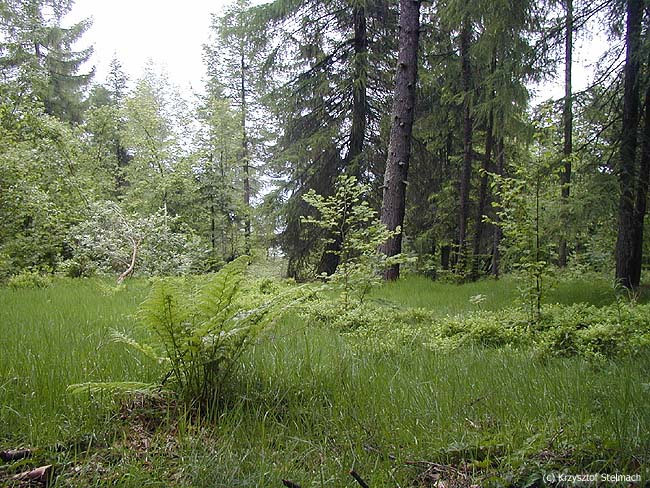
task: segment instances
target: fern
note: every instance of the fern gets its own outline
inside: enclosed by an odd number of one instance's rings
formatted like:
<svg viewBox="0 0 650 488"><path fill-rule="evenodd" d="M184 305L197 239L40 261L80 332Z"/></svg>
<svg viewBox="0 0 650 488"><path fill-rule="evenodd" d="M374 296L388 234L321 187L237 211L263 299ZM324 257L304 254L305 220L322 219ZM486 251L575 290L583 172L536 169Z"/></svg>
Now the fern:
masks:
<svg viewBox="0 0 650 488"><path fill-rule="evenodd" d="M135 350L159 363L168 362L169 358L158 354L152 346L148 344L141 344L129 336L124 332L113 330L111 334L111 339L113 342L125 344L131 347Z"/></svg>
<svg viewBox="0 0 650 488"><path fill-rule="evenodd" d="M285 295L276 295L267 303L255 304L245 295L243 286L249 261L249 257L240 257L227 265L193 290L188 281L176 278L159 279L153 285L151 292L138 311L137 317L150 333L150 343L139 343L123 332L113 331L113 340L126 345L138 352L163 364L167 365L169 369L165 378L165 386L175 391L180 398L190 404L220 397L235 371L241 356L251 342L289 306L293 304L300 292L298 288ZM152 386L136 383L86 383L71 387L72 391L114 390L120 386L146 389Z"/></svg>

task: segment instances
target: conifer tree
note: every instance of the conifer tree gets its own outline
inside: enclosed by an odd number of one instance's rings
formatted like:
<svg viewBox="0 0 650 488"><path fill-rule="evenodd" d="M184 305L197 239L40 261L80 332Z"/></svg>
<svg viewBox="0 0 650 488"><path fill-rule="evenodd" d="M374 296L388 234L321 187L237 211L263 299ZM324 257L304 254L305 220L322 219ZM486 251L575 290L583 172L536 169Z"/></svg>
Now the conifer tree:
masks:
<svg viewBox="0 0 650 488"><path fill-rule="evenodd" d="M10 2L5 2L0 12L4 37L0 50L0 63L5 79L10 78L19 83L44 104L46 112L67 121L80 122L83 109L82 90L92 78L94 69L87 73L79 73L82 66L91 57L92 47L77 51L73 51L73 45L77 42L90 26L90 20L85 20L66 28L62 27L63 18L71 10L73 2L69 0L48 1L42 0L15 0Z"/></svg>
<svg viewBox="0 0 650 488"><path fill-rule="evenodd" d="M213 84L220 86L223 93L231 102L231 106L237 110L239 121L239 148L237 157L241 170L241 175L243 210L245 253L249 255L252 245L252 202L254 191L259 132L255 118L260 116L257 85L260 81L259 72L259 55L256 43L252 41L250 6L249 0L237 0L222 15L213 17L212 29L214 36L213 43L204 47L209 75Z"/></svg>
<svg viewBox="0 0 650 488"><path fill-rule="evenodd" d="M400 24L399 49L391 123L391 132L384 181L381 214L381 221L389 231L396 231L402 228L404 220L408 171L411 149L412 128L414 116L417 75L420 21L420 2L412 0L400 0ZM392 237L381 247L381 251L389 257L395 256L401 252L402 235L401 230L396 236ZM386 271L384 276L388 280L396 280L399 276L399 265L395 264Z"/></svg>
<svg viewBox="0 0 650 488"><path fill-rule="evenodd" d="M500 149L508 147L504 138L520 138L525 131L524 116L529 97L526 85L540 69L531 41L538 30L539 14L534 3L524 0L513 2L482 2L469 4L454 0L449 0L424 7L423 28L423 54L420 99L415 129L414 164L417 169L409 187L410 203L418 205L409 211L405 229L419 248L430 255L439 254L442 269L449 269L453 261L452 244L458 246L463 241L463 253L455 253L460 260L456 268L464 277L471 262L470 278L474 279L490 267L489 256L494 253L493 232L487 232L486 217L494 217L489 173L506 166L507 159ZM482 164L480 173L474 167L477 160Z"/></svg>
<svg viewBox="0 0 650 488"><path fill-rule="evenodd" d="M638 171L637 146L638 142L637 137L639 122L639 99L641 52L641 37L643 14L643 2L639 0L626 0L626 31L625 40L626 50L624 72L623 106L620 151L619 180L621 193L619 202L618 221L618 234L616 246L616 278L626 289L639 286L641 270L640 254L634 250L643 234L638 231L639 221L635 219L635 196Z"/></svg>
<svg viewBox="0 0 650 488"><path fill-rule="evenodd" d="M307 229L300 224L300 217L312 211L300 197L311 188L319 194L330 195L337 175L344 173L358 177L362 181L371 181L383 173L385 140L381 133L381 120L388 112L389 107L396 12L389 2L382 0L364 0L352 2L344 0L312 0L302 3L277 0L257 9L257 16L268 34L267 44L271 47L267 63L272 69L269 75L284 81L271 92L271 105L282 129L275 151L275 158L279 163L278 172L287 175L289 181L284 190L288 197L285 214L286 226L282 236L283 247L289 258L289 275L297 276L312 266L319 273L333 273L337 265L337 248L341 244L334 238L325 250L319 248L321 230Z"/></svg>
<svg viewBox="0 0 650 488"><path fill-rule="evenodd" d="M198 230L207 233L214 258L218 261L232 259L245 252L239 229L243 222L245 211L241 197L242 173L238 158L241 147L241 121L237 110L232 107L229 99L225 97L221 86L209 82L206 95L202 97L198 111L200 127L196 134L195 146L197 146L195 168L198 174L201 198L201 204L205 217L200 219L204 224L207 220L208 225L202 224Z"/></svg>
<svg viewBox="0 0 650 488"><path fill-rule="evenodd" d="M570 194L570 189L572 165L571 160L573 149L573 109L572 76L573 42L573 0L564 0L565 6L565 92L563 107L563 151L562 153L564 161L560 180L562 204L564 208L564 229L568 227L566 208ZM558 265L564 268L567 264L568 253L566 235L561 235L558 253Z"/></svg>

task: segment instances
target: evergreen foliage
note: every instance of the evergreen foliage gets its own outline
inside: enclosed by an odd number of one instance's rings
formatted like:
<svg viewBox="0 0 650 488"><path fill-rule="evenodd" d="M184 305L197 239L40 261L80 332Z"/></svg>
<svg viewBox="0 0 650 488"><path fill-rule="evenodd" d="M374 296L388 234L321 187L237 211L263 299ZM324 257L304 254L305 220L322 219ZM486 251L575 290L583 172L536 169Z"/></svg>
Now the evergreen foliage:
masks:
<svg viewBox="0 0 650 488"><path fill-rule="evenodd" d="M274 149L275 170L287 178L282 187L287 199L284 213L286 224L281 236L282 246L289 260L288 275L299 278L316 261L319 272L333 273L337 266L327 260L331 254L313 255L323 235L300 225L300 217L311 211L301 197L311 189L326 197L332 193L337 176L343 173L355 176L361 181L376 183L383 172L386 142L382 129L383 119L389 112L396 28L396 12L392 3L381 1L342 2L337 0L316 0L301 4L280 0L257 8L257 16L266 28L270 50L265 74L281 80L268 95L270 106L282 129ZM337 250L340 244L334 243L333 249Z"/></svg>
<svg viewBox="0 0 650 488"><path fill-rule="evenodd" d="M0 283L3 336L0 342L0 418L2 442L37 446L34 459L1 466L0 484L17 484L13 477L33 461L54 458L62 470L56 485L271 486L290 473L303 485L344 486L345 468L365 464L370 486L470 485L541 486L560 472L635 472L648 477L650 314L646 287L650 248L647 237L650 166L650 9L643 1L419 0L389 0L273 0L265 5L236 0L214 17L203 53L208 75L203 92L189 100L153 63L131 81L115 58L106 79L92 86L91 49L87 49L90 21L66 24L73 0L0 0ZM608 36L608 46L582 91L572 85L573 58L583 55L575 39L588 40L589 32ZM532 98L534 83L564 78L564 97L539 103ZM408 262L398 283L382 283L386 268ZM314 280L304 287L279 277L284 266L290 278ZM67 390L91 398L84 402L64 395Z"/></svg>
<svg viewBox="0 0 650 488"><path fill-rule="evenodd" d="M18 0L3 3L0 9L0 30L4 36L0 44L0 64L5 80L10 80L20 89L19 96L34 96L43 104L47 113L67 121L81 123L83 108L81 91L89 82L94 72L79 73L80 68L92 56L93 48L87 48L81 51L74 51L73 46L90 26L90 21L85 20L67 28L62 27L63 17L71 10L73 2L69 0L48 1L44 0Z"/></svg>
<svg viewBox="0 0 650 488"><path fill-rule="evenodd" d="M70 0L13 0L0 5L0 134L1 138L0 275L2 281L25 270L83 273L120 268L102 252L114 239L99 231L107 242L79 245L75 230L94 227L88 220L98 207L113 205L134 221L156 223L150 234L160 236L182 256L177 265L141 265L136 272L216 269L242 254L269 255L280 252L287 258L287 275L299 279L335 274L343 248L342 238L326 226L306 224L319 218L318 210L303 197L313 192L326 198L335 195L337 178L345 174L370 187L364 194L369 209L378 210L388 154L391 103L396 71L398 19L396 5L377 0L347 2L340 0L278 1L256 6L240 0L212 18L211 38L203 50L208 73L204 95L187 102L157 68L149 66L142 77L130 83L117 59L112 60L106 81L89 87L91 73L82 70L92 51L75 47L87 39L88 20L67 27L64 21L73 4ZM546 264L604 270L625 265L628 286L639 286L649 247L642 233L647 226L648 120L647 12L632 0L624 5L519 1L466 3L449 0L422 5L418 73L409 167L403 224L404 247L420 257L414 268L433 277L449 277L458 282L511 271L523 261L524 221L511 227L509 185L516 180L523 209L539 198L546 223L541 229ZM583 35L592 26L601 26L628 48L627 68L615 64L615 49L607 50L597 67L593 87L531 108L530 83L567 73L568 34ZM544 169L537 184L531 185L539 150L543 153Z"/></svg>

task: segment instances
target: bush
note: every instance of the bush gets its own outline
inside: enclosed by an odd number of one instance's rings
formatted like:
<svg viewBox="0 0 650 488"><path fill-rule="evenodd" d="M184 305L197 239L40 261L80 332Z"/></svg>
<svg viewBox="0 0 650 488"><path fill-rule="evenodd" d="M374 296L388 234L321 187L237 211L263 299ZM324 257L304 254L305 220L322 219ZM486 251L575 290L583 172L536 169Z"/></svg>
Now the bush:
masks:
<svg viewBox="0 0 650 488"><path fill-rule="evenodd" d="M303 195L303 199L318 211L320 219L301 217L301 222L313 225L325 231L326 237L323 243L324 249L334 246L326 252L335 256L338 264L334 273L328 277L326 273L320 276L330 285L330 290L338 292L342 311L346 311L362 304L372 288L382 283L381 274L392 266L408 261L403 255L389 257L378 250L385 242L399 234L400 228L390 232L377 216L377 212L370 207L365 197L369 192L369 187L359 184L356 177L341 175L337 181L335 194L325 198L312 190Z"/></svg>
<svg viewBox="0 0 650 488"><path fill-rule="evenodd" d="M60 275L72 278L85 278L95 276L98 272L97 264L84 255L79 255L74 258L66 260L59 263L57 267L57 274Z"/></svg>
<svg viewBox="0 0 650 488"><path fill-rule="evenodd" d="M127 213L116 202L93 202L85 219L70 230L70 239L73 244L73 259L61 265L63 272L72 275L87 276L96 272L111 273L121 273L128 269L136 248L135 271L146 276L155 275L179 275L197 271L220 269L222 263L213 259L208 260L209 254L204 242L180 221L179 217L168 215L164 208L146 217Z"/></svg>
<svg viewBox="0 0 650 488"><path fill-rule="evenodd" d="M611 358L619 356L638 353L647 348L650 343L650 305L617 304L604 307L598 307L581 304L569 306L553 306L547 307L541 321L535 331L535 343L538 350L545 354L566 356L575 354L598 359Z"/></svg>
<svg viewBox="0 0 650 488"><path fill-rule="evenodd" d="M9 279L8 286L13 289L43 288L50 286L52 281L50 276L41 273L35 270L25 270Z"/></svg>
<svg viewBox="0 0 650 488"><path fill-rule="evenodd" d="M433 315L429 310L415 308L403 309L389 307L370 301L359 304L354 308L346 309L336 300L316 299L300 307L299 311L306 321L313 325L333 328L342 333L349 341L353 349L362 353L371 353L390 354L399 350L403 347L422 343L425 339L428 330L433 322Z"/></svg>

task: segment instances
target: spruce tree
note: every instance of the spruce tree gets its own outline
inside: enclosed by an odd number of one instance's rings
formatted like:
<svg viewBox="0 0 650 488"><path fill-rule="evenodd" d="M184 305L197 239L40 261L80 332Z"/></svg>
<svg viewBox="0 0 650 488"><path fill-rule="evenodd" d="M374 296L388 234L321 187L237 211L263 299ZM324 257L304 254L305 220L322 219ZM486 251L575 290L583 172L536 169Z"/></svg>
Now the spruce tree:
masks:
<svg viewBox="0 0 650 488"><path fill-rule="evenodd" d="M11 79L23 86L23 90L37 97L45 107L46 112L63 120L77 123L81 121L84 106L82 89L89 83L94 71L80 73L81 66L88 61L93 51L91 47L76 52L72 47L83 35L90 26L90 20L85 20L66 28L62 27L63 18L71 10L73 2L69 0L50 2L43 0L15 0L3 4L0 14L2 21L1 28L4 36L0 50L0 64L5 80Z"/></svg>
<svg viewBox="0 0 650 488"><path fill-rule="evenodd" d="M630 288L638 286L640 281L641 256L634 251L643 234L637 230L639 223L635 219L635 187L638 169L637 156L637 135L639 123L639 96L641 49L641 35L643 15L643 2L639 0L626 0L626 31L625 40L626 50L624 72L624 84L619 173L620 195L618 217L618 233L616 247L616 278L623 287Z"/></svg>
<svg viewBox="0 0 650 488"><path fill-rule="evenodd" d="M417 75L420 21L420 2L412 0L400 0L400 24L399 49L391 123L391 131L383 190L383 198L381 212L381 221L389 231L395 231L403 227L405 211L407 180L411 149L412 128L414 116ZM389 257L395 256L401 252L402 236L401 230L396 236L392 237L381 247L381 251ZM394 264L384 274L386 280L396 280L399 276L399 264Z"/></svg>
<svg viewBox="0 0 650 488"><path fill-rule="evenodd" d="M278 173L287 176L284 192L288 197L285 213L286 226L282 236L283 247L289 259L289 275L298 276L312 269L319 273L332 274L337 266L337 248L341 244L334 238L325 250L320 247L322 230L307 229L300 224L300 217L313 211L302 201L302 195L310 189L326 196L331 194L337 175L344 173L357 177L364 182L375 180L383 173L386 143L381 130L382 119L389 113L396 12L390 3L383 0L366 0L351 2L344 0L312 0L302 3L277 0L256 9L257 17L264 26L270 51L267 62L269 76L283 81L270 92L268 99L282 129L274 150Z"/></svg>
<svg viewBox="0 0 650 488"><path fill-rule="evenodd" d="M255 192L260 130L256 118L261 117L258 86L262 81L259 75L260 56L257 43L253 39L250 6L249 0L237 0L222 15L213 17L212 29L214 38L211 44L204 47L209 75L212 83L219 86L225 97L229 99L232 107L237 110L239 121L239 148L237 157L241 170L241 194L244 228L245 253L250 254L252 246L252 202Z"/></svg>

